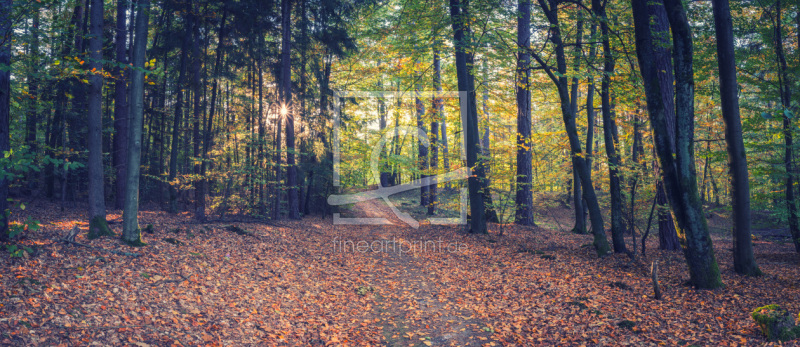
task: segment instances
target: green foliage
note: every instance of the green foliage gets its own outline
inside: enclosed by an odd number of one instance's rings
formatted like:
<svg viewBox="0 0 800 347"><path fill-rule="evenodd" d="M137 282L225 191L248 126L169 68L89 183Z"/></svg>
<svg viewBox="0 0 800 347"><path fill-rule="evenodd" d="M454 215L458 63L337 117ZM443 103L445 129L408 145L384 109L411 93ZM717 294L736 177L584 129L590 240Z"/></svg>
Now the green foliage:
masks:
<svg viewBox="0 0 800 347"><path fill-rule="evenodd" d="M32 254L33 253L33 249L29 247L25 246L20 246L13 244L9 244L11 245L5 245L6 250L9 254L10 257L14 258L18 258L27 257L28 254Z"/></svg>

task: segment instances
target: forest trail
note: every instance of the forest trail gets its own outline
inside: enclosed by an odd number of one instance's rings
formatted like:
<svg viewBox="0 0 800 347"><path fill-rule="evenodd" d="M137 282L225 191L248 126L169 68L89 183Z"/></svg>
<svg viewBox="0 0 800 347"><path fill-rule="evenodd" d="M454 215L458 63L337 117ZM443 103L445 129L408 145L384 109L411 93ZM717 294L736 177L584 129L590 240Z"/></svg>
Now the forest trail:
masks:
<svg viewBox="0 0 800 347"><path fill-rule="evenodd" d="M347 212L367 217L388 216L394 225L333 225L330 217L308 217L300 221L196 224L188 213L173 215L159 211L141 211L140 225L153 224L155 232L142 234L147 247L137 248L122 245L117 238L86 239L86 206L70 206L62 213L55 203L32 201L15 218L35 217L44 223L40 230L28 232L19 242L33 252L22 258L0 257L0 267L9 269L0 275L0 346L44 345L220 346L369 345L393 346L588 345L738 345L765 341L748 314L756 307L777 302L793 312L800 311L800 266L791 244L756 240L755 253L765 276L754 280L733 274L728 242L715 236L715 245L726 288L702 292L683 285L688 276L682 253L658 251L655 242L649 245L648 259L633 262L623 254L598 259L590 245L591 237L559 231L546 217L539 220L544 229L503 225L504 236L498 237L500 225L490 225L490 235L470 235L460 226L425 225L416 230L393 218L387 207L376 200L359 205ZM653 259L659 259L663 300L654 300L647 268ZM55 242L75 226L82 230L76 241L91 245L93 249ZM458 243L458 251L440 250L438 241ZM558 206L546 213L554 218L571 213ZM345 249L347 240L376 249ZM138 258L106 252L98 249L138 253ZM417 252L398 250L417 241ZM118 210L108 216L113 222L121 218ZM114 222L111 227L119 234L120 225Z"/></svg>
<svg viewBox="0 0 800 347"><path fill-rule="evenodd" d="M365 288L364 292L375 296L378 306L371 312L380 322L386 345L395 346L418 345L422 346L443 345L463 346L476 345L489 340L491 328L476 318L473 312L460 306L442 288L443 277L431 269L437 268L442 260L441 253L458 253L458 246L446 240L430 239L426 232L428 225L415 230L399 219L382 200L375 199L355 204L350 211L355 216L389 219L391 225L371 226L360 226L369 236L370 249L362 253L375 259L383 271L372 278L372 285Z"/></svg>

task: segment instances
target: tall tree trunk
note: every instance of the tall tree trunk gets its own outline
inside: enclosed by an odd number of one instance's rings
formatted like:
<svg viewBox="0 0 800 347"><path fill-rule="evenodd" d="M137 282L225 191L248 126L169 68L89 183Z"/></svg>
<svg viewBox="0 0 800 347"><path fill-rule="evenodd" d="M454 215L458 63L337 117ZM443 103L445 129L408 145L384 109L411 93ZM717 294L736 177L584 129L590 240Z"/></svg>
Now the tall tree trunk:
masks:
<svg viewBox="0 0 800 347"><path fill-rule="evenodd" d="M439 94L442 90L441 69L441 60L437 46L440 44L435 28L433 34L434 38L433 51L433 66L434 70L433 79L433 89L437 92L432 99L432 110L433 116L431 121L430 136L430 166L433 178L429 187L428 215L434 215L436 210L438 197L438 186L436 178L439 164L439 145L438 141L439 133L439 125L442 120L443 100Z"/></svg>
<svg viewBox="0 0 800 347"><path fill-rule="evenodd" d="M515 202L516 204L515 223L522 225L534 225L532 188L531 113L530 68L530 29L531 13L530 0L518 0L518 15L517 30L518 56L516 69L517 77L516 89L517 113L516 190Z"/></svg>
<svg viewBox="0 0 800 347"><path fill-rule="evenodd" d="M619 170L622 164L620 156L616 149L618 141L614 110L611 101L610 88L611 76L614 72L615 64L610 42L610 33L606 11L600 0L592 0L592 8L595 14L599 19L602 39L604 62L604 71L601 84L601 97L605 147L608 158L609 176L609 191L611 199L611 226L613 247L615 253L627 253L624 237L625 227L623 217L622 187L620 183Z"/></svg>
<svg viewBox="0 0 800 347"><path fill-rule="evenodd" d="M191 69L192 79L191 83L193 103L192 130L192 155L195 159L200 157L200 124L205 113L205 104L201 102L204 96L204 90L202 80L202 58L205 54L201 54L200 45L201 41L200 30L200 25L195 23L192 33L193 38L192 43L192 65ZM193 184L195 191L195 202L199 201L203 194L201 180L196 178ZM201 170L201 165L196 159L192 169L193 174L199 175Z"/></svg>
<svg viewBox="0 0 800 347"><path fill-rule="evenodd" d="M685 255L689 268L691 284L699 288L716 288L722 285L705 219L697 192L696 174L694 167L693 141L694 125L694 89L692 59L692 40L687 18L681 3L676 0L665 0L665 9L672 29L675 75L676 79L675 88L676 101L675 152L673 157L666 113L657 68L654 63L653 37L650 28L650 20L646 2L632 1L638 59L645 87L645 92L659 160L661 164L662 174L668 198L677 222Z"/></svg>
<svg viewBox="0 0 800 347"><path fill-rule="evenodd" d="M721 107L725 126L725 133L731 178L734 258L734 268L737 273L753 276L762 274L754 259L751 237L750 193L746 154L743 141L742 130L738 99L738 86L736 73L731 14L728 0L712 0L716 36L717 40L717 55L719 66ZM797 240L796 245L800 246Z"/></svg>
<svg viewBox="0 0 800 347"><path fill-rule="evenodd" d="M557 71L553 72L549 66L535 53L534 57L541 66L543 66L548 75L557 87L559 96L562 115L571 150L571 159L574 167L578 167L584 199L588 206L594 240L593 244L599 256L604 256L611 251L606 237L602 215L590 174L590 169L584 157L577 131L575 116L570 106L571 103L568 84L566 55L563 41L562 41L556 0L538 0L551 26L551 37L555 46L557 62Z"/></svg>
<svg viewBox="0 0 800 347"><path fill-rule="evenodd" d="M133 68L131 75L130 96L131 107L130 111L128 155L126 194L123 216L123 229L122 240L132 245L143 245L138 224L139 194L140 171L142 140L143 112L144 108L144 68L147 39L150 5L149 0L138 0L134 44L131 56Z"/></svg>
<svg viewBox="0 0 800 347"><path fill-rule="evenodd" d="M468 51L472 49L472 39L469 24L470 19L469 10L469 0L449 0L450 6L450 13L454 35L453 43L455 48L455 57L458 86L460 97L461 111L466 121L464 125L467 166L472 169L472 173L468 179L468 187L471 219L469 232L483 234L488 232L485 215L485 206L483 196L481 192L482 182L485 178L485 173L482 161L477 157L480 150L477 110L474 81L474 76L469 67L473 61Z"/></svg>
<svg viewBox="0 0 800 347"><path fill-rule="evenodd" d="M419 48L415 45L414 50L415 55L414 62L414 66L415 81L414 85L416 125L421 133L427 133L423 117L425 116L425 107L420 95L423 88L422 81L422 73L420 70L420 65L419 58L420 52ZM418 137L416 144L417 150L417 160L420 177L424 182L427 176L428 164L428 148L422 144L422 139ZM427 207L429 204L429 186L424 183L423 184L420 188L420 205Z"/></svg>
<svg viewBox="0 0 800 347"><path fill-rule="evenodd" d="M443 167L445 172L450 172L450 166L448 152L449 152L448 147L446 123L446 119L444 111L444 102L439 96L436 106L437 117L440 124L441 137L440 137L439 142L442 149L441 154ZM440 52L442 43L439 39L438 33L434 33L434 45L433 49L434 61L434 87L437 92L441 92L442 88L441 81L442 81L441 72L441 54Z"/></svg>
<svg viewBox="0 0 800 347"><path fill-rule="evenodd" d="M13 31L11 18L12 4L12 0L0 0L0 154L10 150L10 135L9 128L10 102L11 52ZM3 178L0 181L0 241L4 241L9 239L8 228L8 215L6 211L8 208L8 195L9 183L7 179Z"/></svg>
<svg viewBox="0 0 800 347"><path fill-rule="evenodd" d="M281 67L281 88L283 92L283 102L287 111L286 116L286 148L287 172L286 176L288 211L289 219L300 219L297 174L297 167L295 161L295 130L294 115L297 113L293 106L292 101L291 62L291 0L281 0L282 16L282 22L281 26L282 30Z"/></svg>
<svg viewBox="0 0 800 347"><path fill-rule="evenodd" d="M482 62L483 83L484 87L482 93L482 118L485 125L483 130L483 134L481 140L481 154L484 158L484 168L486 177L483 181L482 190L486 207L486 216L488 222L499 223L500 221L494 205L493 198L491 191L491 180L489 176L491 175L491 166L492 154L491 149L490 126L491 120L489 119L488 104L488 74L487 59L484 58Z"/></svg>
<svg viewBox="0 0 800 347"><path fill-rule="evenodd" d="M208 117L204 131L202 151L202 161L200 169L200 174L199 183L197 187L197 204L195 214L195 218L200 221L205 221L206 217L205 212L206 207L205 194L209 181L206 177L206 172L209 165L209 152L213 138L213 122L216 109L219 76L222 62L222 57L224 49L225 31L225 25L227 17L227 9L223 4L223 10L218 33L218 44L216 54L213 76L211 98Z"/></svg>
<svg viewBox="0 0 800 347"><path fill-rule="evenodd" d="M675 152L675 118L674 73L673 69L670 38L671 38L670 27L665 8L662 0L655 0L648 2L647 8L648 14L651 18L651 28L652 32L654 63L657 70L658 82L661 89L661 97L665 110L665 119L670 148L673 153ZM678 250L680 246L673 216L669 211L667 196L663 183L657 186L659 190L657 195L660 249L665 250Z"/></svg>
<svg viewBox="0 0 800 347"><path fill-rule="evenodd" d="M177 213L178 209L177 203L178 195L177 189L175 185L178 171L178 157L181 140L183 109L183 99L186 80L188 51L192 48L194 23L194 16L192 8L192 3L190 0L187 5L189 9L186 14L185 31L181 49L179 64L179 74L176 87L176 94L172 132L169 171L168 179L169 185L169 209L170 213Z"/></svg>
<svg viewBox="0 0 800 347"><path fill-rule="evenodd" d="M114 106L114 127L112 164L115 170L116 177L115 182L115 208L120 209L124 207L126 184L126 176L128 132L128 122L129 112L127 80L128 75L127 68L116 67L114 73L115 77ZM128 1L124 0L117 0L117 5L115 43L116 62L121 65L128 65L127 52L127 32L126 27L127 9Z"/></svg>
<svg viewBox="0 0 800 347"><path fill-rule="evenodd" d="M40 105L42 101L39 90L40 79L38 77L36 72L39 67L40 61L39 56L40 12L40 8L36 7L32 9L33 13L32 24L29 29L30 39L29 54L29 73L27 77L28 91L31 103L29 104L26 116L26 120L25 141L29 148L30 152L35 154L38 152L37 127L40 115ZM32 191L38 184L38 172L31 172L26 174L28 183L27 184L26 190Z"/></svg>
<svg viewBox="0 0 800 347"><path fill-rule="evenodd" d="M570 107L571 111L576 118L578 114L578 105L579 79L577 75L580 70L582 55L583 21L580 12L576 27L576 36L573 66L575 75L572 79L571 84L570 97L571 95ZM580 176L578 172L579 168L573 165L573 200L575 220L575 224L572 231L581 234L586 233L585 206L583 203L584 198L582 193ZM590 155L586 156L587 165L590 165ZM587 141L587 154L590 154L589 146Z"/></svg>
<svg viewBox="0 0 800 347"><path fill-rule="evenodd" d="M791 85L783 44L781 14L782 16L781 0L777 0L775 4L776 17L774 24L776 54L779 65L779 80L781 103L784 110L783 115L783 130L785 143L784 164L786 172L785 197L787 206L790 233L797 252L800 253L800 223L798 220L798 213L794 193L794 180L793 145L792 122L789 116L791 111Z"/></svg>
<svg viewBox="0 0 800 347"><path fill-rule="evenodd" d="M113 235L107 224L104 189L105 187L104 176L102 140L103 120L102 114L103 66L102 62L103 30L103 23L104 5L103 0L92 0L90 13L91 21L90 31L89 54L90 81L88 105L88 146L89 154L88 158L89 192L89 238L96 238L103 235Z"/></svg>

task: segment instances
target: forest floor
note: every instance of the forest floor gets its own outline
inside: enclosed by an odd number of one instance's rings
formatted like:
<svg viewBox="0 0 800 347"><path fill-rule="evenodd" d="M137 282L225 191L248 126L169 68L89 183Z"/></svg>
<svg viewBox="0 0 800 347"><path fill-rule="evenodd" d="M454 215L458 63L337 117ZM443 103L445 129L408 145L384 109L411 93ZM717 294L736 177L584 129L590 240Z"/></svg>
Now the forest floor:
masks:
<svg viewBox="0 0 800 347"><path fill-rule="evenodd" d="M749 345L766 343L749 314L755 308L776 302L796 314L800 309L800 259L789 241L759 239L754 243L757 260L765 275L754 279L733 274L730 236L718 231L712 234L725 288L714 290L696 290L686 285L687 267L680 252L658 251L656 235L649 238L647 259L632 260L623 253L597 259L589 236L570 233L572 211L562 206L539 206L539 228L492 224L489 235L469 235L459 226L425 225L414 229L391 217L391 225L333 225L330 217L262 223L234 222L195 223L188 213L174 215L157 211L141 211L140 225L152 224L155 232L142 234L147 247L136 248L123 245L116 238L86 239L86 206L74 205L61 212L57 204L35 200L12 217L18 220L31 216L42 222L42 229L27 232L19 242L33 251L17 259L0 250L0 331L0 345L52 346L123 345L139 346L252 345L387 345L391 346L568 345ZM392 216L387 206L376 200L355 205L349 213L365 217ZM649 271L652 260L658 260L663 300L654 300ZM76 226L83 231L75 240L95 248L90 248L57 242ZM108 214L115 232L120 233L120 211ZM724 229L725 215L715 215L710 221L715 226ZM107 251L137 253L137 257Z"/></svg>

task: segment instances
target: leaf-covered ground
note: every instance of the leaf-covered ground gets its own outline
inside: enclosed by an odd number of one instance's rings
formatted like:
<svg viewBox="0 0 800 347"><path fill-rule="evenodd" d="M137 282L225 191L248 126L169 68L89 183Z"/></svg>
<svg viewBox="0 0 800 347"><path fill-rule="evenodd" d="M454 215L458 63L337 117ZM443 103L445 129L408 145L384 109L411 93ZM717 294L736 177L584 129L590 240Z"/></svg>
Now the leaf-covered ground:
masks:
<svg viewBox="0 0 800 347"><path fill-rule="evenodd" d="M142 235L148 247L132 248L110 238L88 241L83 231L76 240L96 249L55 242L76 225L86 230L85 206L76 206L61 212L55 204L35 202L13 218L35 217L43 222L43 229L29 233L19 242L35 249L29 257L11 258L3 251L0 258L0 345L54 346L121 345L141 346L250 345L389 345L393 346L534 345L756 345L766 343L748 314L756 307L777 302L792 312L800 312L800 262L790 243L755 242L756 259L766 275L755 279L733 274L729 238L716 234L714 241L726 288L700 292L684 284L688 276L681 253L657 251L657 237L651 237L647 260L632 261L624 254L598 259L590 246L591 238L553 229L506 226L491 225L489 236L468 235L459 227L423 225L417 230L400 224L376 226L332 225L330 217L271 223L228 222L195 224L189 215L142 211L140 225L154 224L154 233ZM659 259L663 300L654 300L649 270L651 260ZM386 207L370 201L354 208L366 217L388 212ZM570 211L557 206L548 216L568 215ZM135 257L106 252L97 248L141 254ZM109 214L109 220L120 221L121 215ZM119 222L111 225L119 233Z"/></svg>

